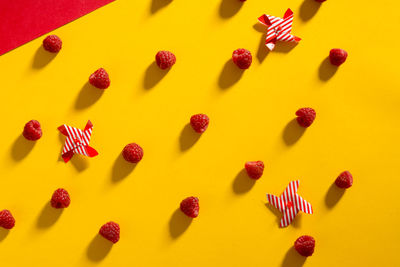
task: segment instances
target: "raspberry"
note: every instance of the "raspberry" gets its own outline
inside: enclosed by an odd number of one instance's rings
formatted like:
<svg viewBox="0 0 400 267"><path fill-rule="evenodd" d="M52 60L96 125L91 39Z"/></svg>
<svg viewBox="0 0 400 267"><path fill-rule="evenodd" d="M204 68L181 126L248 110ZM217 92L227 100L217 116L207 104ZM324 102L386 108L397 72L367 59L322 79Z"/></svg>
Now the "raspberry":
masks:
<svg viewBox="0 0 400 267"><path fill-rule="evenodd" d="M298 112L294 113L299 117L297 117L297 121L299 125L305 128L309 127L313 122L315 120L316 114L315 110L311 108L302 108L296 111Z"/></svg>
<svg viewBox="0 0 400 267"><path fill-rule="evenodd" d="M176 60L176 58L174 54L168 51L159 51L156 55L156 62L158 66L162 69L166 69L171 67L175 64Z"/></svg>
<svg viewBox="0 0 400 267"><path fill-rule="evenodd" d="M123 148L122 154L125 160L132 163L136 163L140 162L143 157L144 152L143 151L143 150L138 144L134 143L130 143Z"/></svg>
<svg viewBox="0 0 400 267"><path fill-rule="evenodd" d="M199 199L196 197L192 197L194 196L184 199L180 204L180 208L183 213L189 217L194 218L195 218L198 216L199 212Z"/></svg>
<svg viewBox="0 0 400 267"><path fill-rule="evenodd" d="M250 66L252 62L252 57L251 52L245 49L238 49L233 52L232 57L233 62L241 69L248 69Z"/></svg>
<svg viewBox="0 0 400 267"><path fill-rule="evenodd" d="M294 246L297 252L301 255L306 257L311 256L314 252L315 245L315 241L313 237L306 235L302 235L304 236L301 236L295 241Z"/></svg>
<svg viewBox="0 0 400 267"><path fill-rule="evenodd" d="M259 179L263 174L264 167L264 163L261 161L250 161L245 163L245 168L249 177L253 179Z"/></svg>
<svg viewBox="0 0 400 267"><path fill-rule="evenodd" d="M118 242L120 237L120 228L118 224L114 222L110 221L105 224L100 228L99 233L102 236L106 239L114 243Z"/></svg>
<svg viewBox="0 0 400 267"><path fill-rule="evenodd" d="M5 209L5 210L0 211L0 227L2 227L6 229L11 229L13 228L15 224L15 220L10 211Z"/></svg>
<svg viewBox="0 0 400 267"><path fill-rule="evenodd" d="M102 89L107 89L110 85L110 81L108 73L102 68L97 69L94 73L90 75L89 80L90 84L91 84L97 88Z"/></svg>
<svg viewBox="0 0 400 267"><path fill-rule="evenodd" d="M342 64L346 61L348 55L346 51L342 49L331 49L330 52L329 56L331 64L336 66L340 66Z"/></svg>
<svg viewBox="0 0 400 267"><path fill-rule="evenodd" d="M190 123L192 127L197 133L201 133L205 132L208 127L209 122L209 118L207 115L203 114L195 114L197 115L193 115L190 120Z"/></svg>
<svg viewBox="0 0 400 267"><path fill-rule="evenodd" d="M43 41L43 45L44 49L48 51L48 52L57 53L61 50L62 46L62 42L60 38L58 36L54 35L48 35Z"/></svg>
<svg viewBox="0 0 400 267"><path fill-rule="evenodd" d="M32 120L25 124L23 132L23 136L28 140L35 141L41 138L42 134L42 130L40 124L37 120Z"/></svg>
<svg viewBox="0 0 400 267"><path fill-rule="evenodd" d="M70 204L70 197L68 193L65 189L59 188L53 193L51 201L51 206L57 209L63 208L67 208Z"/></svg>
<svg viewBox="0 0 400 267"><path fill-rule="evenodd" d="M352 186L353 182L353 178L350 172L348 171L344 171L339 175L335 181L335 184L340 188L346 189Z"/></svg>

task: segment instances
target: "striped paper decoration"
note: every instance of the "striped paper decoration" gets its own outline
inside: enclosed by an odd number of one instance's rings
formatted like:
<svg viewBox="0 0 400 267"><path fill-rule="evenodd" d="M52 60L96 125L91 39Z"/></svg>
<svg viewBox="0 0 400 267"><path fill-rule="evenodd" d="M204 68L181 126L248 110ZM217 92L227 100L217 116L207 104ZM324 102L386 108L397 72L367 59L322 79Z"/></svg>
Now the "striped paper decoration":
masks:
<svg viewBox="0 0 400 267"><path fill-rule="evenodd" d="M297 42L301 40L301 38L295 36L290 34L291 32L293 20L293 13L289 8L285 13L283 19L269 15L265 15L265 14L258 18L259 22L268 27L265 45L272 51L275 47L276 41Z"/></svg>
<svg viewBox="0 0 400 267"><path fill-rule="evenodd" d="M267 198L269 203L279 210L283 215L283 216L280 222L280 227L287 227L293 220L299 211L302 211L309 214L313 214L313 210L311 204L298 195L297 192L299 185L299 181L298 180L294 181L291 181L284 191L280 197L274 196L276 195L267 194Z"/></svg>
<svg viewBox="0 0 400 267"><path fill-rule="evenodd" d="M98 155L97 151L90 147L89 144L92 133L93 125L89 120L84 130L79 129L65 124L59 127L60 132L66 136L67 136L62 152L62 156L65 162L68 162L73 155L74 154L78 154L86 156L91 157Z"/></svg>

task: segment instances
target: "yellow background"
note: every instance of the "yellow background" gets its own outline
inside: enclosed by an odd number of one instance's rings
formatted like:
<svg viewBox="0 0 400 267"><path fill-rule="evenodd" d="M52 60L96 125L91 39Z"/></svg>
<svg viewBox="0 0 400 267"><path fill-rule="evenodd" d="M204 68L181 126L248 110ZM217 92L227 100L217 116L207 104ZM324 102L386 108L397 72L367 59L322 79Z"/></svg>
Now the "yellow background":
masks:
<svg viewBox="0 0 400 267"><path fill-rule="evenodd" d="M0 209L10 209L16 219L16 227L10 231L0 230L0 262L5 266L346 266L398 266L399 236L399 135L400 82L398 78L399 2L386 0L379 2L330 0L320 5L311 0L247 1L242 6L235 0L202 1L162 0L119 0L53 32L63 39L63 49L55 57L41 49L42 37L0 57L2 98L1 113L0 166L1 170ZM290 181L300 179L299 193L314 206L315 215L300 214L290 227L283 229L278 228L279 214L266 206L266 193L280 194ZM289 6L294 12L293 33L303 39L296 47L279 43L275 51L268 53L263 45L263 27L256 26L257 17L265 13L281 17ZM95 124L91 144L101 155L91 159L75 156L68 165L59 160L64 139L56 129L63 123L83 128L89 118ZM144 158L134 169L120 158L121 149L129 142L136 142L144 148ZM315 254L305 260L291 249L295 239L305 233L316 238ZM200 198L200 216L191 222L176 210L181 200L191 194ZM114 245L96 236L101 225L111 219L121 225L121 240ZM307 106L314 107L318 116L311 127L303 132L293 121L295 110ZM242 73L229 62L233 49L247 48L253 53L253 65ZM110 73L111 85L104 93L87 85L88 76L100 66ZM50 208L48 203L53 191L60 187L66 188L71 196L71 206L62 212ZM242 172L244 163L249 160L263 160L266 165L263 177L253 184ZM169 50L176 54L177 64L168 72L159 70L153 63L157 50ZM194 113L207 113L211 120L208 130L199 138L186 124ZM43 137L35 143L24 140L21 136L24 123L35 118L42 124ZM343 48L349 52L348 61L336 70L325 59L333 47ZM354 175L354 185L344 193L331 186L338 174L347 169Z"/></svg>

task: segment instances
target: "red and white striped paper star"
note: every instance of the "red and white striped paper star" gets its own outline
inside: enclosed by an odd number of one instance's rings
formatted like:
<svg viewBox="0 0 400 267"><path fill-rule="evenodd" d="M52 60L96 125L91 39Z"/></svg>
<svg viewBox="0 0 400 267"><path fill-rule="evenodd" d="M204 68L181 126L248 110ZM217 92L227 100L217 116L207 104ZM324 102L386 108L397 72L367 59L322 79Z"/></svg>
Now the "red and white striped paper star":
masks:
<svg viewBox="0 0 400 267"><path fill-rule="evenodd" d="M89 120L84 130L83 130L66 125L65 124L59 127L58 129L63 135L67 136L64 147L63 146L62 156L63 160L67 163L72 157L74 153L79 154L90 157L98 156L98 152L93 148L89 146L89 144L92 132L93 125Z"/></svg>
<svg viewBox="0 0 400 267"><path fill-rule="evenodd" d="M265 14L258 18L259 22L268 27L267 37L265 43L268 48L272 51L275 47L276 42L279 41L294 42L298 42L302 39L291 34L292 25L293 21L293 13L289 8L285 13L283 18L276 17L269 15L265 15Z"/></svg>
<svg viewBox="0 0 400 267"><path fill-rule="evenodd" d="M311 204L298 195L297 192L299 185L299 181L297 180L295 181L291 181L287 187L280 197L271 194L267 194L267 198L270 204L277 208L283 215L283 216L280 222L280 227L287 227L293 220L299 211L302 211L309 214L313 214L313 210Z"/></svg>

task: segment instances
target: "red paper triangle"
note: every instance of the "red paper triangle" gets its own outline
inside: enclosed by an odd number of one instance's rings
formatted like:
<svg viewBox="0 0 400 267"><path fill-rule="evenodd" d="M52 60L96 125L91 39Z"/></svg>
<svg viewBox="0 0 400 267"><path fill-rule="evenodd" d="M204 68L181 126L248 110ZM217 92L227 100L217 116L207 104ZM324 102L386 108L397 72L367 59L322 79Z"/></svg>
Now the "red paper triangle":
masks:
<svg viewBox="0 0 400 267"><path fill-rule="evenodd" d="M66 24L107 4L115 0L0 0L0 55L5 53L30 41L57 28Z"/></svg>

